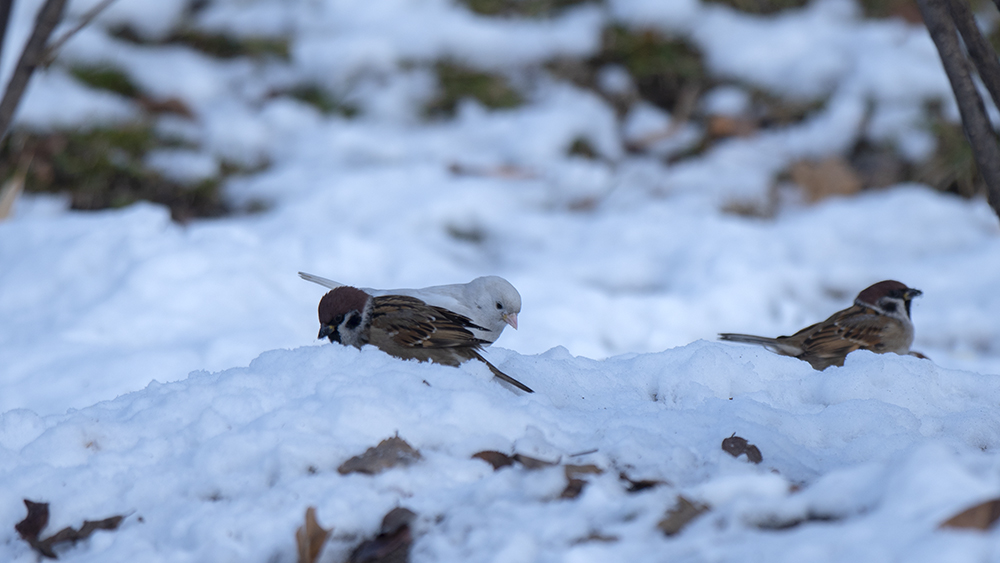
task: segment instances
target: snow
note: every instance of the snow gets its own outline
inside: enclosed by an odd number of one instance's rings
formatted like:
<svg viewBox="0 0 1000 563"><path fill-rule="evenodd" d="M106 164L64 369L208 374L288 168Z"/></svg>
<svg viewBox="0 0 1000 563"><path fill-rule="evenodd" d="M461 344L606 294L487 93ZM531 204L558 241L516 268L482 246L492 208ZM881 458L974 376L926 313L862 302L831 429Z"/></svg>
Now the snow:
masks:
<svg viewBox="0 0 1000 563"><path fill-rule="evenodd" d="M924 103L942 99L947 118L956 114L937 56L923 29L896 20L868 21L846 0L820 0L774 17L747 16L713 3L618 0L534 20L484 17L446 0L367 2L218 1L192 16L183 2L121 2L68 43L57 64L35 76L16 119L29 127L91 126L133 119L142 112L126 99L75 83L65 66L112 62L155 98L179 98L193 115L147 117L157 131L184 144L148 155L150 167L194 183L233 162L252 170L226 180L226 196L238 205L264 201L267 212L176 224L165 208L145 203L99 212L74 212L57 196L24 195L0 233L0 561L36 561L12 526L24 517L23 498L52 503L49 532L116 514L127 515L121 527L59 551L68 561L295 561L294 533L309 505L334 534L320 561L341 561L397 505L417 512L412 561L996 561L999 532L939 531L937 525L968 506L1000 495L1000 295L1000 226L983 199L963 200L911 183L809 206L787 204L771 220L724 213L728 204L761 202L788 163L845 151L862 135L892 143L916 162L935 148L920 122ZM798 123L726 141L674 164L626 151L626 143L673 127L672 115L639 103L624 117L595 93L548 76L541 65L560 56L587 57L598 49L601 27L611 21L663 30L695 42L715 76L741 83L715 89L702 110L728 116L746 111L751 87L790 97L826 99L822 109ZM317 341L316 305L324 289L297 278L300 270L365 287L421 287L501 274L517 287L524 301L517 331L510 329L485 354L501 369L537 390L532 396L513 392L475 362L456 368L396 360L374 349L357 350ZM786 335L849 305L857 291L881 279L896 279L925 292L913 305L917 349L932 360L858 352L820 374L798 360L715 340L717 332ZM528 104L496 111L465 99L451 119L426 120L419 110L438 88L427 65L444 58L504 73L523 90ZM164 38L185 17L201 28L290 39L291 60L217 60L184 46L139 46L111 37L105 29L128 24L150 39ZM396 433L421 452L422 461L372 476L338 474L339 464ZM567 481L562 467L494 469L471 455L485 449L601 468L575 500L559 498ZM329 116L274 91L309 82L325 84L361 109L358 117ZM655 527L679 495L712 508L672 538ZM762 451L761 465L730 457L719 444L735 432ZM630 93L635 88L621 67L605 67L598 80L607 91ZM698 133L685 124L650 152L671 155ZM32 16L19 3L9 41L23 42ZM619 473L664 484L631 494ZM598 154L593 161L566 153L581 138ZM72 4L74 18L92 4Z"/></svg>

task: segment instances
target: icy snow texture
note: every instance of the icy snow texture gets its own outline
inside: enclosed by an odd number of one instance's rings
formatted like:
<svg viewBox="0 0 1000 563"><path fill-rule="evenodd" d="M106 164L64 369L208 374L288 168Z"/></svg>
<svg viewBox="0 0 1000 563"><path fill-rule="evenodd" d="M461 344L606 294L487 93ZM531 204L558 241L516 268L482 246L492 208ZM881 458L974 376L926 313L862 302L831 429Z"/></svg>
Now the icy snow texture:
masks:
<svg viewBox="0 0 1000 563"><path fill-rule="evenodd" d="M770 19L694 1L616 0L536 21L483 18L445 0L370 2L217 1L198 14L196 25L243 35L288 36L292 61L215 60L185 47L148 47L112 39L101 26L129 24L149 39L164 36L183 14L187 1L122 1L64 48L60 63L121 66L150 96L181 99L197 118L159 117L153 126L193 148L150 155L150 163L193 181L224 161L269 168L228 181L233 201L267 200L274 207L260 215L174 225L163 208L145 204L94 213L67 212L59 197L24 197L0 232L0 561L36 561L12 527L24 514L20 498L52 502L51 530L118 513L129 515L120 530L100 534L61 553L67 561L293 561L293 534L309 504L336 534L322 561L338 561L396 505L418 512L413 561L997 561L997 531L975 534L934 531L938 523L970 504L999 495L1000 229L989 207L908 185L806 208L785 208L771 221L722 214L724 204L759 201L788 162L845 150L863 133L893 143L914 160L934 149L919 123L921 104L940 97L953 118L954 106L933 47L922 29L895 21L865 22L846 0L820 0ZM706 53L711 72L781 94L826 100L822 110L799 124L729 141L675 165L627 154L616 112L593 93L515 68L593 52L608 18L688 37ZM487 273L509 278L524 297L518 331L507 330L488 357L538 393L515 395L476 363L456 368L401 362L372 349L360 351L316 342L316 304L324 289L297 279L299 269L372 288L462 282ZM926 292L914 305L916 347L934 360L858 353L820 375L801 362L751 347L710 342L720 330L785 335L844 307L868 283L895 278ZM495 112L465 100L452 120L426 123L418 109L436 88L424 65L442 57L511 74L526 89L526 106ZM17 119L32 128L130 119L137 110L122 98L80 87L57 65L35 77ZM603 467L577 500L557 500L566 482L561 470L492 469L469 455L486 448ZM423 462L373 477L337 475L336 466L396 432L424 453ZM271 93L297 83L324 83L363 110L358 118L323 116L309 106ZM679 493L714 508L670 540L654 528ZM762 449L761 467L725 455L719 443L735 431ZM10 45L23 43L36 2L16 2ZM628 495L617 472L669 484ZM636 128L668 125L667 115L637 109ZM565 155L580 137L599 154L595 161ZM760 529L809 517L833 517L780 532ZM609 68L604 86L630 88ZM2 70L9 75L17 49L7 48ZM595 532L618 542L583 541ZM76 17L93 2L70 7Z"/></svg>

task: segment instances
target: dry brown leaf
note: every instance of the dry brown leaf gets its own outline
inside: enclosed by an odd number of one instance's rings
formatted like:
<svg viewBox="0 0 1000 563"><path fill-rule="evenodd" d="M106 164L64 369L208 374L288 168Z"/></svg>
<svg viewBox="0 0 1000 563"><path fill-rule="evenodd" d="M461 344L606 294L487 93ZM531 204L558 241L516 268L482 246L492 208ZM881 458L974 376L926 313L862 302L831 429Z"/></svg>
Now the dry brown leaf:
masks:
<svg viewBox="0 0 1000 563"><path fill-rule="evenodd" d="M387 469L401 465L408 466L422 458L419 451L414 449L404 440L396 436L382 441L377 446L370 448L360 455L351 458L343 463L338 469L339 474L347 474L357 472L371 475L379 473Z"/></svg>
<svg viewBox="0 0 1000 563"><path fill-rule="evenodd" d="M647 479L633 480L623 471L619 473L619 479L626 481L629 485L627 492L632 493L638 492L661 485L666 484L666 482L664 481L652 479Z"/></svg>
<svg viewBox="0 0 1000 563"><path fill-rule="evenodd" d="M525 468L530 470L543 468L557 465L557 462L551 462L535 458L521 454L514 454L513 459L524 466Z"/></svg>
<svg viewBox="0 0 1000 563"><path fill-rule="evenodd" d="M515 463L513 458L500 452L494 451L482 451L472 455L474 456L471 457L483 460L493 466L494 470L498 470L503 467L510 466Z"/></svg>
<svg viewBox="0 0 1000 563"><path fill-rule="evenodd" d="M23 191L27 172L27 166L19 170L9 179L5 182L0 190L0 221L6 219L12 212L14 203Z"/></svg>
<svg viewBox="0 0 1000 563"><path fill-rule="evenodd" d="M577 539L571 542L572 545L576 545L594 542L609 543L620 541L619 536L609 535L605 535L597 531L593 531L585 537Z"/></svg>
<svg viewBox="0 0 1000 563"><path fill-rule="evenodd" d="M15 529L23 539L30 542L37 541L42 531L48 525L49 516L48 503L37 503L26 499L22 499L28 511L27 516L20 522L15 525Z"/></svg>
<svg viewBox="0 0 1000 563"><path fill-rule="evenodd" d="M789 171L792 181L801 187L806 200L810 202L816 202L831 196L853 195L862 189L862 180L846 160L838 156L833 156L817 162L804 160L792 164Z"/></svg>
<svg viewBox="0 0 1000 563"><path fill-rule="evenodd" d="M658 524L658 528L668 536L674 535L678 533L691 521L703 513L709 510L709 506L693 502L682 496L678 496L676 506L668 511L664 518Z"/></svg>
<svg viewBox="0 0 1000 563"><path fill-rule="evenodd" d="M751 118L740 116L714 115L707 120L707 131L709 136L713 138L740 137L748 137L754 134L757 129L757 122Z"/></svg>
<svg viewBox="0 0 1000 563"><path fill-rule="evenodd" d="M578 465L568 464L563 467L568 480L583 475L599 475L603 473L603 470L592 464Z"/></svg>
<svg viewBox="0 0 1000 563"><path fill-rule="evenodd" d="M598 475L604 473L601 469L595 465L591 464L579 465L568 464L564 466L564 470L567 480L567 485L560 495L561 498L577 498L587 483L581 476L590 475Z"/></svg>
<svg viewBox="0 0 1000 563"><path fill-rule="evenodd" d="M41 533L47 525L49 518L49 512L48 503L37 503L24 499L24 503L28 509L28 514L25 519L14 526L16 530L29 545L43 556L53 559L57 558L54 548L56 544L68 542L72 543L89 538L94 531L101 530L115 530L125 516L115 516L97 521L85 521L79 530L69 527L65 528L43 540L38 539Z"/></svg>
<svg viewBox="0 0 1000 563"><path fill-rule="evenodd" d="M959 528L985 530L989 529L1000 517L1000 498L989 500L971 507L957 514L944 522L939 526L942 528Z"/></svg>
<svg viewBox="0 0 1000 563"><path fill-rule="evenodd" d="M405 563L409 561L409 553L413 540L410 525L416 517L415 513L405 508L397 507L386 514L383 519L379 534L372 539L363 541L351 554L349 558L349 563Z"/></svg>
<svg viewBox="0 0 1000 563"><path fill-rule="evenodd" d="M738 457L745 453L749 461L756 464L762 463L762 455L760 451L755 445L749 444L747 440L741 437L736 436L735 432L731 437L727 438L722 441L722 449L734 457Z"/></svg>
<svg viewBox="0 0 1000 563"><path fill-rule="evenodd" d="M560 495L560 498L569 499L576 499L582 492L587 483L585 480L577 478L569 478L566 486Z"/></svg>
<svg viewBox="0 0 1000 563"><path fill-rule="evenodd" d="M311 506L306 509L304 524L297 530L295 535L298 553L298 563L315 563L318 559L323 547L331 532L321 527L316 520L316 508Z"/></svg>

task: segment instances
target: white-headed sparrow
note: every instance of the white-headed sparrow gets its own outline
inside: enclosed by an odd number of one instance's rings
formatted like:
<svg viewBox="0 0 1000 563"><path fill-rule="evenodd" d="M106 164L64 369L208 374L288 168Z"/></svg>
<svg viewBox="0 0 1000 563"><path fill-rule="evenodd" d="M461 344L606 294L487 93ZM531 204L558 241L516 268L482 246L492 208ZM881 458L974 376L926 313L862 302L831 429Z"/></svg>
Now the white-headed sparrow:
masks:
<svg viewBox="0 0 1000 563"><path fill-rule="evenodd" d="M414 297L429 305L446 309L470 319L475 326L470 329L476 338L483 341L483 347L494 343L508 324L517 330L517 316L521 309L521 297L513 285L500 276L483 276L475 279L468 283L433 286L420 289L401 289L381 290L369 288L360 288L366 293L376 297L394 295ZM329 279L299 271L300 277L328 288L333 289L346 285Z"/></svg>
<svg viewBox="0 0 1000 563"><path fill-rule="evenodd" d="M476 337L472 331L481 328L466 317L444 308L429 305L418 298L401 295L372 296L361 290L350 286L340 286L323 295L318 308L320 326L318 338L328 337L330 341L361 348L364 344L370 344L397 358L430 361L444 365L457 366L470 359L482 360L495 376L528 393L533 392L530 388L500 371L478 353L487 342Z"/></svg>
<svg viewBox="0 0 1000 563"><path fill-rule="evenodd" d="M724 333L719 335L721 340L761 345L776 353L795 357L810 363L814 369L822 370L832 365L843 366L846 355L858 349L869 350L879 354L891 352L904 355L909 354L914 337L914 328L910 318L911 299L922 294L921 290L913 289L893 279L876 283L859 293L852 306L834 314L824 321L805 328L792 335L773 338L741 334Z"/></svg>

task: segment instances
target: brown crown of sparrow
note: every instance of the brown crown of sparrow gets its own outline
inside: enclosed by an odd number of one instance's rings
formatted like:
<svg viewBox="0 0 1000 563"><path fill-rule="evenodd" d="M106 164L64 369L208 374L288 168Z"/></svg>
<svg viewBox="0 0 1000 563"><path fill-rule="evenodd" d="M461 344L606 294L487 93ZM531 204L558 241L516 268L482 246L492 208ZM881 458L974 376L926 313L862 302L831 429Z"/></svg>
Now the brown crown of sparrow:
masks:
<svg viewBox="0 0 1000 563"><path fill-rule="evenodd" d="M805 328L792 335L773 338L742 334L725 333L718 335L721 340L761 345L778 354L796 357L810 363L814 369L822 370L832 365L842 366L848 354L856 350L869 350L879 354L891 352L904 355L909 354L914 337L914 328L910 318L911 300L923 293L892 279L876 283L860 292L851 307L837 312L824 321ZM923 356L914 351L913 355Z"/></svg>
<svg viewBox="0 0 1000 563"><path fill-rule="evenodd" d="M397 358L430 361L444 365L457 366L468 360L475 359L484 363L496 377L528 393L534 392L530 388L502 372L479 354L488 342L476 337L471 330L482 329L468 318L446 309L429 305L417 298L400 295L372 296L352 286L340 286L325 294L319 303L318 312L321 326L318 337L360 348L366 344L370 344Z"/></svg>

